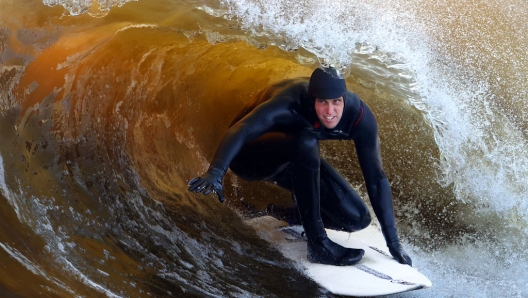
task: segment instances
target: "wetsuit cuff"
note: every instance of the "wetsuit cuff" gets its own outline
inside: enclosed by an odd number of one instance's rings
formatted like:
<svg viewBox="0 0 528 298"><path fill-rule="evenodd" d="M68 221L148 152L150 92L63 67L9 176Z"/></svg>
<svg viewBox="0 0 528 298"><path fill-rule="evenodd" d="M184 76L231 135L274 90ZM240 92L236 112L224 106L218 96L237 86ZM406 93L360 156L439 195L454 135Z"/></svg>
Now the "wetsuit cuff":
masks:
<svg viewBox="0 0 528 298"><path fill-rule="evenodd" d="M208 170L208 172L215 173L213 174L224 176L226 172L227 171L222 169L222 168L214 166L211 165Z"/></svg>

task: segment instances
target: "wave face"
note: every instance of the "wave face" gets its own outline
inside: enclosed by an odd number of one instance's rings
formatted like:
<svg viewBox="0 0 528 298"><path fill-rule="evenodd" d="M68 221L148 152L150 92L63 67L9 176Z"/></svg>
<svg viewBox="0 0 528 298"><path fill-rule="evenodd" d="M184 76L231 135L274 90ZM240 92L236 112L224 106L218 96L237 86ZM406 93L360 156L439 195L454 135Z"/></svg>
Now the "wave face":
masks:
<svg viewBox="0 0 528 298"><path fill-rule="evenodd" d="M369 105L378 118L384 165L393 188L397 222L403 242L418 269L430 277L434 288L394 297L528 297L527 251L528 247L528 167L527 146L528 128L527 87L528 77L527 2L516 0L432 1L376 1L195 0L84 1L52 0L0 1L0 259L0 296L11 297L254 297L328 296L243 223L244 215L258 213L270 202L289 203L289 194L265 184L244 182L229 173L224 181L228 202L222 205L213 198L187 193L186 181L205 170L232 117L263 86L283 78L308 75L320 64L333 64L347 74L347 85ZM322 154L343 173L360 194L366 194L352 143L329 141L322 145Z"/></svg>

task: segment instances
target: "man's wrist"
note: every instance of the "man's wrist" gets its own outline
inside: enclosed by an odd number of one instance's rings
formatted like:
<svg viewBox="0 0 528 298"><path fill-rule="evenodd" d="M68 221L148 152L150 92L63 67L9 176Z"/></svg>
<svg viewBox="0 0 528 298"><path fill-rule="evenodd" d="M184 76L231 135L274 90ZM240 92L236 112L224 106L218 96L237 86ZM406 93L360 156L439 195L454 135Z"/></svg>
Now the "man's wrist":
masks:
<svg viewBox="0 0 528 298"><path fill-rule="evenodd" d="M226 172L227 171L219 167L211 165L208 170L208 172L212 173L217 175L224 176Z"/></svg>
<svg viewBox="0 0 528 298"><path fill-rule="evenodd" d="M387 228L382 228L382 232L385 238L387 245L394 242L399 242L399 239L396 228L394 227L391 227Z"/></svg>

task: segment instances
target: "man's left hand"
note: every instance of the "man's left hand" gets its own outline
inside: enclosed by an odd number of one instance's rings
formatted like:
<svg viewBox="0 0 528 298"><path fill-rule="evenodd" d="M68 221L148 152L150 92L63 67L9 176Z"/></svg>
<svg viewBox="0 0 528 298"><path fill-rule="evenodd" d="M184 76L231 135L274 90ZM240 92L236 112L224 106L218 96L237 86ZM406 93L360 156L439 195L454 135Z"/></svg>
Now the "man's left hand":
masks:
<svg viewBox="0 0 528 298"><path fill-rule="evenodd" d="M408 254L405 252L399 241L394 241L396 242L392 242L387 245L391 254L399 263L403 264L407 264L412 267L412 261Z"/></svg>

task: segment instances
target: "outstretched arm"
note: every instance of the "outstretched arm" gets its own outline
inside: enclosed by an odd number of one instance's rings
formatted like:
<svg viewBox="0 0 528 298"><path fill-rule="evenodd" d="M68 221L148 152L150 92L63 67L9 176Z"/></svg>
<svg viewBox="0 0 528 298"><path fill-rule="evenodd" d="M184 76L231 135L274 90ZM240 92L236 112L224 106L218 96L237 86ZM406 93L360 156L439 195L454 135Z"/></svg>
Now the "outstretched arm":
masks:
<svg viewBox="0 0 528 298"><path fill-rule="evenodd" d="M209 168L206 173L189 181L189 191L200 193L208 194L212 192L216 194L220 202L224 202L223 188L222 184L223 178L231 162L245 143L258 137L271 129L275 124L288 118L291 114L285 101L278 98L274 98L256 107L253 111L229 128L219 145Z"/></svg>
<svg viewBox="0 0 528 298"><path fill-rule="evenodd" d="M368 194L374 211L378 219L389 250L393 257L401 263L412 265L412 260L404 250L400 244L395 223L393 203L391 191L389 182L383 170L379 142L377 125L371 112L365 108L365 114L358 128L361 132L359 137L355 139L357 153L360 165L364 176Z"/></svg>

